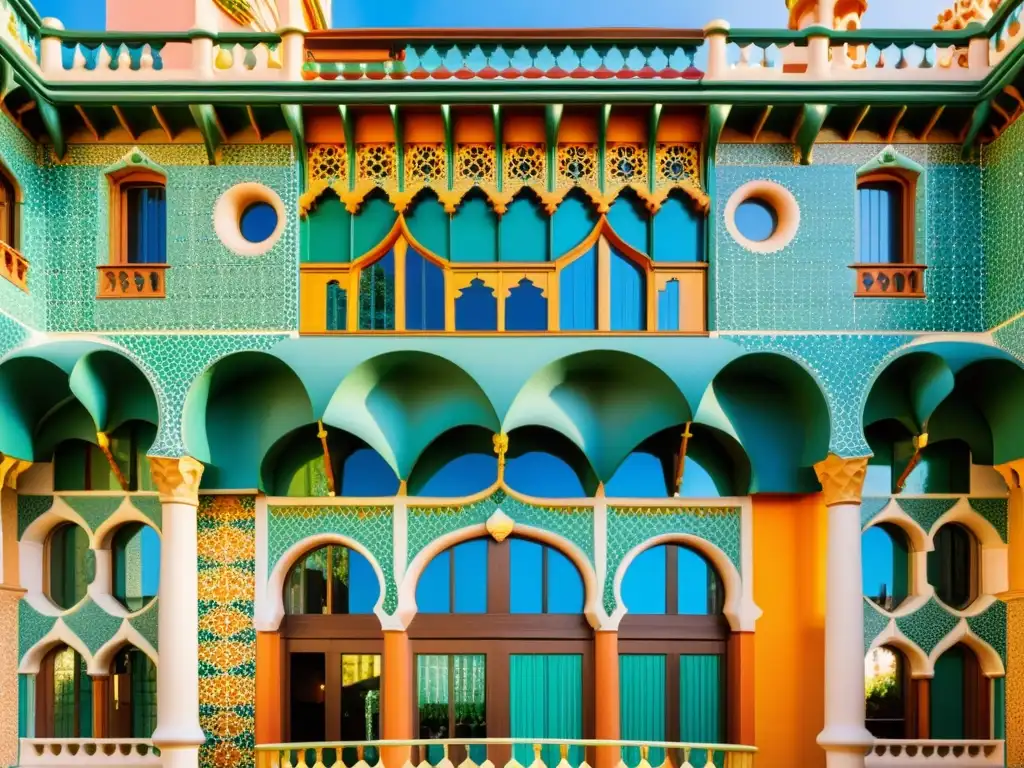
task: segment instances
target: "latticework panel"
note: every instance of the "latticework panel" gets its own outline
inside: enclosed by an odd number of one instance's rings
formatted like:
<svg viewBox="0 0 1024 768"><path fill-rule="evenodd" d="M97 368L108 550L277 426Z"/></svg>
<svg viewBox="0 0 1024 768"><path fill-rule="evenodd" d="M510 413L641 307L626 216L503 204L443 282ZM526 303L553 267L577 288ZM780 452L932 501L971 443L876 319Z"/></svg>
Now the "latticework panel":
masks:
<svg viewBox="0 0 1024 768"><path fill-rule="evenodd" d="M495 185L497 180L495 149L494 144L477 144L459 144L456 149L455 170L456 183L483 184Z"/></svg>
<svg viewBox="0 0 1024 768"><path fill-rule="evenodd" d="M609 144L606 150L605 167L606 179L611 186L624 186L634 183L646 184L648 180L648 169L649 157L647 148L639 144Z"/></svg>
<svg viewBox="0 0 1024 768"><path fill-rule="evenodd" d="M335 144L310 145L308 160L308 173L310 182L322 181L332 184L339 180L347 178L347 154L344 146Z"/></svg>
<svg viewBox="0 0 1024 768"><path fill-rule="evenodd" d="M423 184L438 187L447 185L447 160L445 148L442 144L410 144L405 147L405 175L407 184Z"/></svg>
<svg viewBox="0 0 1024 768"><path fill-rule="evenodd" d="M534 185L543 186L546 182L546 156L544 144L514 144L505 146L504 157L505 188Z"/></svg>
<svg viewBox="0 0 1024 768"><path fill-rule="evenodd" d="M699 185L699 151L695 145L683 144L658 144L656 148L656 162L657 176L656 181L659 185L664 184L674 184L689 181Z"/></svg>
<svg viewBox="0 0 1024 768"><path fill-rule="evenodd" d="M395 148L394 144L365 144L359 146L357 150L357 167L359 180L368 180L379 186L383 186L397 181L397 168Z"/></svg>
<svg viewBox="0 0 1024 768"><path fill-rule="evenodd" d="M559 188L581 185L596 185L598 181L598 154L596 145L580 144L560 145L557 154L557 184Z"/></svg>

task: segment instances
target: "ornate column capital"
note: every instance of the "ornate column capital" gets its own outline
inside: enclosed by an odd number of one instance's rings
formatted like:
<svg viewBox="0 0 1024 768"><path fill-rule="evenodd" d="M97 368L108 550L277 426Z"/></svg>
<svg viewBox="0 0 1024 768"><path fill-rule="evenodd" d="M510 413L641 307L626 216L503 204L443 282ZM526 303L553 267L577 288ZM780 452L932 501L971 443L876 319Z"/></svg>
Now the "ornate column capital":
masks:
<svg viewBox="0 0 1024 768"><path fill-rule="evenodd" d="M998 465L994 465L994 469L1002 476L1008 487L1011 491L1024 488L1024 458Z"/></svg>
<svg viewBox="0 0 1024 768"><path fill-rule="evenodd" d="M32 462L19 459L13 457L0 454L0 487L6 487L12 489L16 489L17 479L19 475L32 466Z"/></svg>
<svg viewBox="0 0 1024 768"><path fill-rule="evenodd" d="M148 456L153 479L159 492L161 503L180 503L198 507L198 491L204 468L202 463L191 457L162 457Z"/></svg>
<svg viewBox="0 0 1024 768"><path fill-rule="evenodd" d="M842 504L861 504L862 492L869 457L845 458L829 453L826 459L814 465L814 470L822 486L826 507Z"/></svg>

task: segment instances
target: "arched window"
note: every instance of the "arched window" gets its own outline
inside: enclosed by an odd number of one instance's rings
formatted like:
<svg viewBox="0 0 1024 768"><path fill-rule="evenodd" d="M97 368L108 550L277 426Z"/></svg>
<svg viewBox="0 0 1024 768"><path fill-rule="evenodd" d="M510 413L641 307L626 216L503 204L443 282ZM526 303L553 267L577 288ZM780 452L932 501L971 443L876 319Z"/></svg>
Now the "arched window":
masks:
<svg viewBox="0 0 1024 768"><path fill-rule="evenodd" d="M19 231L17 189L12 177L4 169L0 168L0 241L16 249L20 248Z"/></svg>
<svg viewBox="0 0 1024 768"><path fill-rule="evenodd" d="M896 609L906 598L909 593L910 567L910 545L907 536L898 526L886 522L872 527L862 534L863 585L864 595L885 610L890 612Z"/></svg>
<svg viewBox="0 0 1024 768"><path fill-rule="evenodd" d="M370 614L380 598L380 586L375 570L361 554L342 545L326 545L307 554L294 565L285 582L285 612L290 615L307 614Z"/></svg>
<svg viewBox="0 0 1024 768"><path fill-rule="evenodd" d="M134 738L149 739L156 727L157 713L157 677L156 666L146 654L136 648L128 647L119 652L113 661L109 708L110 736L114 738Z"/></svg>
<svg viewBox="0 0 1024 768"><path fill-rule="evenodd" d="M92 556L89 546L89 536L84 529L73 523L64 523L53 529L46 540L45 553L47 564L46 574L48 578L47 593L56 605L64 611L76 606L86 596L89 580L89 560Z"/></svg>
<svg viewBox="0 0 1024 768"><path fill-rule="evenodd" d="M893 739L913 738L916 734L911 733L909 726L913 711L911 706L912 686L908 665L903 654L897 649L884 646L870 650L866 658L865 666L866 727L876 738Z"/></svg>
<svg viewBox="0 0 1024 768"><path fill-rule="evenodd" d="M162 174L146 169L132 169L124 173L110 176L111 192L111 264L165 264L167 260L167 231L166 180Z"/></svg>
<svg viewBox="0 0 1024 768"><path fill-rule="evenodd" d="M861 175L857 183L858 244L858 263L875 264L913 263L915 230L914 213L916 182L913 175L884 171Z"/></svg>
<svg viewBox="0 0 1024 768"><path fill-rule="evenodd" d="M90 738L93 732L93 696L91 679L87 673L85 660L72 648L65 646L58 646L43 659L36 682L36 736L40 738Z"/></svg>
<svg viewBox="0 0 1024 768"><path fill-rule="evenodd" d="M362 265L359 271L359 293L358 324L359 330L395 330L395 256L393 250L389 250L379 258L369 263Z"/></svg>
<svg viewBox="0 0 1024 768"><path fill-rule="evenodd" d="M665 544L643 551L630 564L621 582L621 595L628 612L620 624L621 737L628 740L720 743L725 738L725 648L729 629L721 614L724 597L722 582L712 565L695 550L676 544ZM640 762L636 749L626 749L622 755L626 764L632 766ZM665 756L662 750L653 750L648 759L653 766L661 763ZM705 754L691 754L692 765L704 765Z"/></svg>
<svg viewBox="0 0 1024 768"><path fill-rule="evenodd" d="M434 556L421 573L416 588L417 613L409 628L416 660L418 702L416 727L422 739L446 738L517 737L565 739L583 739L591 718L583 712L593 697L591 668L592 632L582 612L585 599L583 577L567 556L549 545L514 537L499 542L489 538L462 542ZM526 766L534 759L531 748L488 750L485 757L505 762L510 755ZM434 765L442 759L444 750L429 748L420 757ZM560 759L557 747L545 748L541 758L554 765ZM471 746L467 755L478 762L485 760L484 749ZM469 620L455 621L451 613L488 615ZM467 754L463 748L448 756L457 765ZM574 750L569 763L576 765L583 757Z"/></svg>
<svg viewBox="0 0 1024 768"><path fill-rule="evenodd" d="M991 698L989 680L982 673L979 661L974 652L964 644L957 644L946 651L936 660L930 690L930 715L931 737L935 739L990 739L991 717Z"/></svg>
<svg viewBox="0 0 1024 768"><path fill-rule="evenodd" d="M54 455L54 488L58 491L122 491L119 479L106 455L97 444L72 438L59 444ZM143 421L130 421L108 434L108 447L111 455L130 491L141 491L155 490L150 473L146 454L155 439L156 426Z"/></svg>
<svg viewBox="0 0 1024 768"><path fill-rule="evenodd" d="M960 611L973 603L979 593L979 577L980 545L973 533L966 527L958 523L948 523L940 528L934 535L934 550L928 554L928 579L935 589L936 596L949 607Z"/></svg>
<svg viewBox="0 0 1024 768"><path fill-rule="evenodd" d="M116 530L111 543L113 566L113 584L111 592L129 611L136 612L148 605L158 594L161 549L159 536L153 528L141 523L129 523Z"/></svg>

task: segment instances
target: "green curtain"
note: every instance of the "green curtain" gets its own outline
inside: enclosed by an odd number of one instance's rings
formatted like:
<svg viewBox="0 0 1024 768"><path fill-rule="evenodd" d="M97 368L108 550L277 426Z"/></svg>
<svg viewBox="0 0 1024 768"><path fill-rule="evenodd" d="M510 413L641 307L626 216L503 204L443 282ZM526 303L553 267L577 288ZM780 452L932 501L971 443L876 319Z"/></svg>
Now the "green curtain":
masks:
<svg viewBox="0 0 1024 768"><path fill-rule="evenodd" d="M536 739L543 738L577 740L582 739L582 655L534 655L510 655L510 737L515 738ZM514 758L524 766L530 765L534 758L531 745L522 745L514 747ZM560 761L560 752L557 745L543 747L542 758L549 768L554 768ZM568 761L573 765L579 765L584 757L582 748L576 747L569 750Z"/></svg>
<svg viewBox="0 0 1024 768"><path fill-rule="evenodd" d="M456 732L452 735L458 738L486 738L486 656L481 654L474 655L457 655L453 656L455 724ZM468 756L479 765L487 759L487 745L477 745L469 747Z"/></svg>
<svg viewBox="0 0 1024 768"><path fill-rule="evenodd" d="M131 732L132 738L150 738L156 727L157 702L156 697L157 684L156 667L145 653L134 649L130 654L132 716Z"/></svg>
<svg viewBox="0 0 1024 768"><path fill-rule="evenodd" d="M666 741L666 735L666 660L664 655L620 655L620 731L622 740L653 741ZM622 760L628 766L636 766L640 760L640 748L630 747L622 750ZM660 766L664 760L664 749L652 749L647 757L652 766Z"/></svg>
<svg viewBox="0 0 1024 768"><path fill-rule="evenodd" d="M36 675L18 674L19 688L19 705L18 720L19 726L18 730L19 738L35 738L35 693Z"/></svg>
<svg viewBox="0 0 1024 768"><path fill-rule="evenodd" d="M79 666L78 673L78 738L92 738L93 710L92 679L88 674L85 660L76 653L76 657Z"/></svg>
<svg viewBox="0 0 1024 768"><path fill-rule="evenodd" d="M994 703L993 710L993 739L1005 739L1006 714L1005 709L1005 677L992 678Z"/></svg>
<svg viewBox="0 0 1024 768"><path fill-rule="evenodd" d="M930 699L931 737L935 739L964 739L964 662L963 653L960 648L954 647L943 654L935 663Z"/></svg>
<svg viewBox="0 0 1024 768"><path fill-rule="evenodd" d="M722 726L722 680L721 657L714 655L681 655L680 660L680 741L685 742L721 743L723 739ZM694 750L690 756L690 763L696 768L703 768L707 761L706 750ZM719 766L724 763L724 755L716 753L715 758Z"/></svg>

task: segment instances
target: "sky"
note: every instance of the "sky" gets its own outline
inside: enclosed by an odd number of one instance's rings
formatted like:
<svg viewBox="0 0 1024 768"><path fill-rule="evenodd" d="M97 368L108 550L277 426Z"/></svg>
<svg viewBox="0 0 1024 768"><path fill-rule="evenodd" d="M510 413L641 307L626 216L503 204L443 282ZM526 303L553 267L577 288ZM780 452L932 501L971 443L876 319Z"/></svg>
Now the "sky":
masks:
<svg viewBox="0 0 1024 768"><path fill-rule="evenodd" d="M589 0L506 0L502 3L477 0L395 0L391 2L368 2L364 0L334 0L331 23L336 27L551 27L650 26L674 28L697 28L716 18L726 19L735 27L785 27L787 17L784 0ZM940 11L952 4L951 0L874 0L864 19L865 26L896 28L930 28ZM42 17L53 16L61 19L67 29L104 30L106 0L33 0ZM167 2L193 2L189 0L163 0Z"/></svg>

